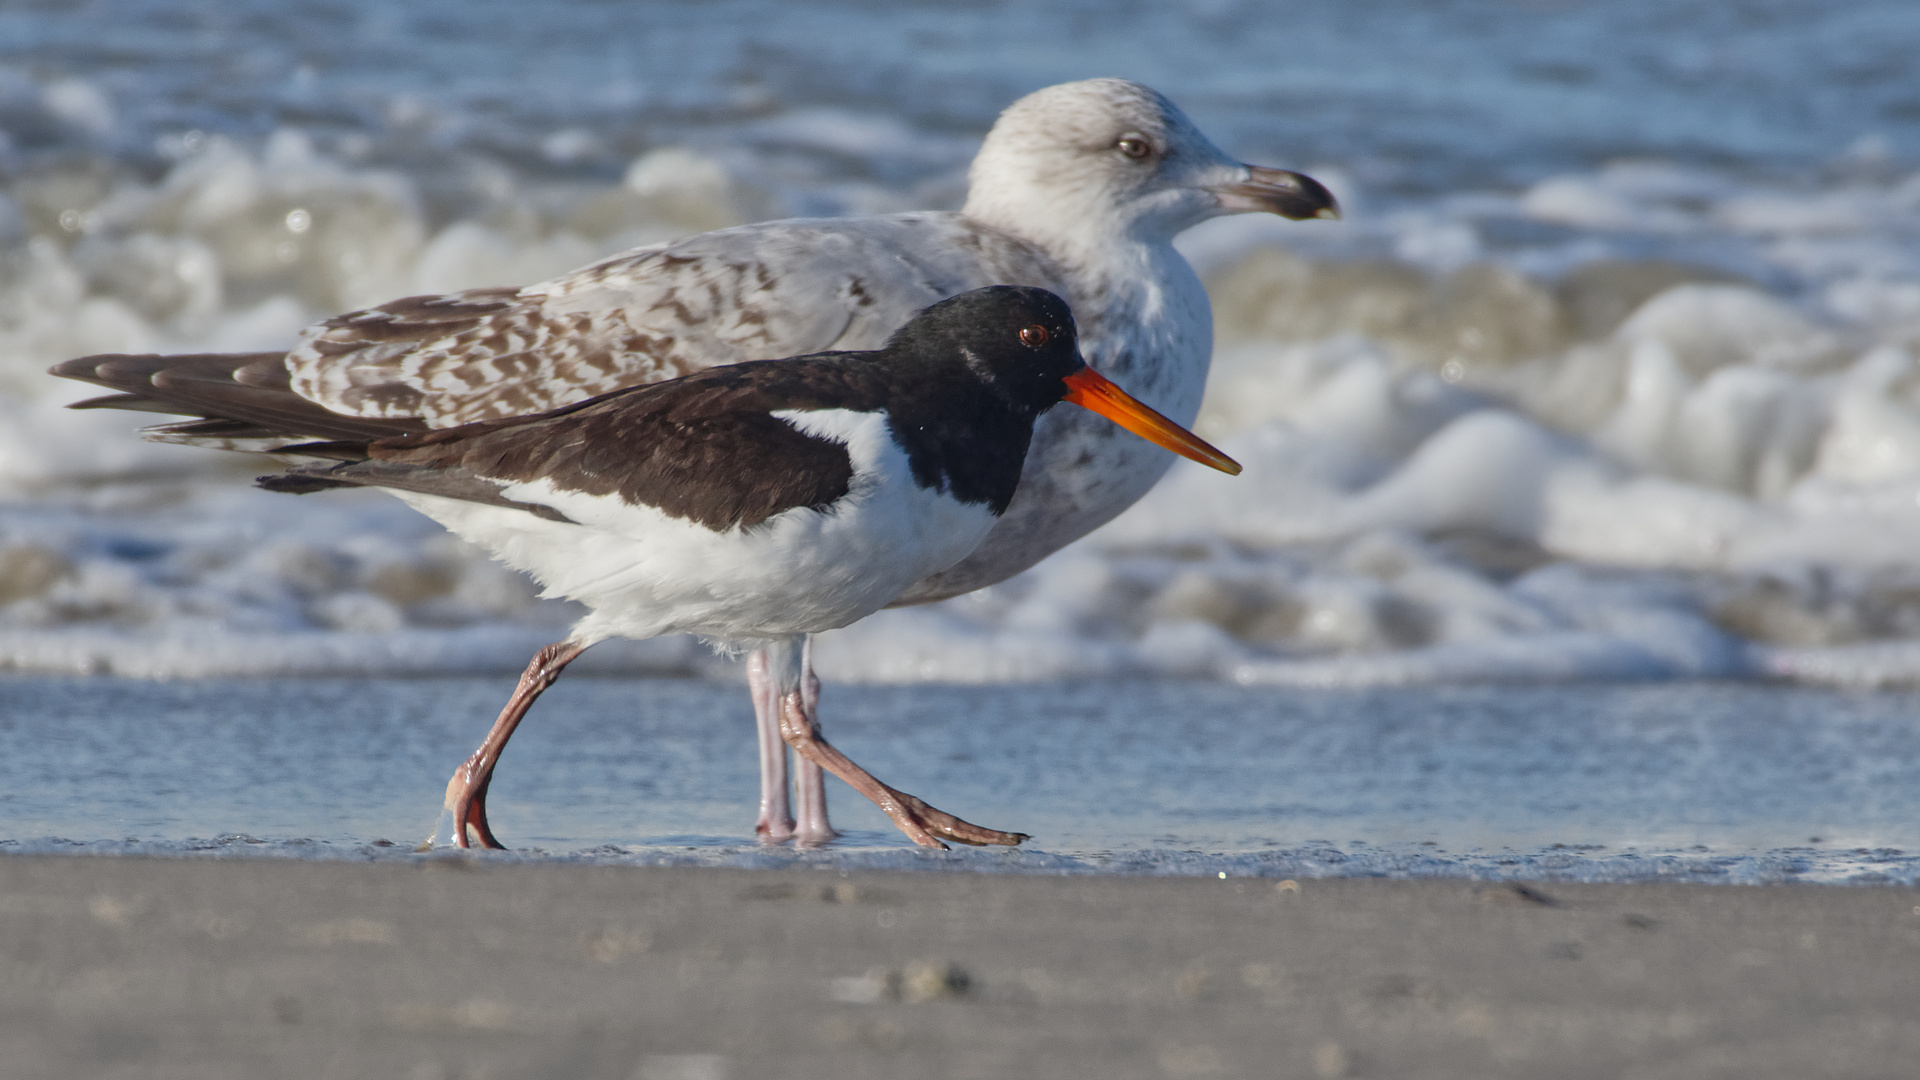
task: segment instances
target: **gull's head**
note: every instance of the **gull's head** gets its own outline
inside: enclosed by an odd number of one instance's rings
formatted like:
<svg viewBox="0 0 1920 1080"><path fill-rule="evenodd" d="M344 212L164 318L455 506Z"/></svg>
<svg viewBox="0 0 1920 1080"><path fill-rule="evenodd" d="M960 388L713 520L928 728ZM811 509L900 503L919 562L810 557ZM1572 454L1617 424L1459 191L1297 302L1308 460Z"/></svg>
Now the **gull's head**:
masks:
<svg viewBox="0 0 1920 1080"><path fill-rule="evenodd" d="M1323 185L1301 174L1240 164L1215 146L1173 103L1151 88L1126 80L1103 78L1059 85L1036 91L1010 105L993 126L971 168L966 214L1033 241L1088 242L1098 235L1123 235L1147 242L1164 241L1210 217L1258 210L1294 219L1338 218L1337 204Z"/></svg>

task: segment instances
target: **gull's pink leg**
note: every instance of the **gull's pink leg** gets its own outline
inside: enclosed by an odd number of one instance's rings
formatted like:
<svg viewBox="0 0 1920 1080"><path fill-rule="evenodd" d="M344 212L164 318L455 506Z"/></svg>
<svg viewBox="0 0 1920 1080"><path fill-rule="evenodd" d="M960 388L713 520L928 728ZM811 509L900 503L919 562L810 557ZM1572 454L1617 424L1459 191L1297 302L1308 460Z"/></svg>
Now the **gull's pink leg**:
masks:
<svg viewBox="0 0 1920 1080"><path fill-rule="evenodd" d="M823 844L839 836L829 823L824 770L812 760L799 755L794 768L794 792L798 812L794 834L796 842L804 846ZM819 731L818 708L820 682L813 670L811 659L813 637L809 634L801 654L802 673L800 686L802 706L815 732ZM777 704L774 710L777 737Z"/></svg>
<svg viewBox="0 0 1920 1080"><path fill-rule="evenodd" d="M751 653L746 662L749 686L755 708L761 775L761 794L759 816L754 830L763 843L779 843L795 836L795 821L789 803L788 768L788 749L780 734L775 680L770 671L768 650L760 649Z"/></svg>
<svg viewBox="0 0 1920 1080"><path fill-rule="evenodd" d="M1018 845L1028 835L982 828L932 807L921 800L882 783L829 744L805 710L798 642L784 642L769 649L770 667L777 686L781 735L797 754L839 777L874 802L908 837L921 846L945 848L939 837L973 845Z"/></svg>
<svg viewBox="0 0 1920 1080"><path fill-rule="evenodd" d="M460 847L478 846L504 850L487 825L485 799L493 771L508 739L538 696L555 681L566 666L588 646L570 641L546 646L530 662L508 702L480 746L450 778L445 797L445 808L452 815L454 843Z"/></svg>

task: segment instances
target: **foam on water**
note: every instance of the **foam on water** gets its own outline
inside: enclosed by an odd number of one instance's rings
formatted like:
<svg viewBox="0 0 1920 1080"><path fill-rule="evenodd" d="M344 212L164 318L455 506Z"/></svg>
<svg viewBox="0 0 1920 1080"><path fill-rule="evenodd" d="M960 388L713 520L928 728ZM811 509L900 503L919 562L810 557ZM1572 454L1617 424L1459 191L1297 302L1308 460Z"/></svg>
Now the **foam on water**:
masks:
<svg viewBox="0 0 1920 1080"><path fill-rule="evenodd" d="M622 58L579 64L580 41L536 31L527 46L559 79L473 76L505 48L458 17L390 24L369 5L352 42L294 15L221 31L247 43L225 89L182 67L90 61L76 22L7 15L37 49L0 65L0 666L155 675L514 669L570 615L379 496L288 498L245 489L271 462L138 442L135 417L61 409L86 391L43 376L46 365L87 352L280 348L309 320L399 295L539 279L636 243L768 216L954 205L972 147L997 106L1034 82L1121 70L1158 82L1236 153L1321 174L1349 208L1346 225L1225 219L1182 241L1210 281L1221 344L1200 429L1248 466L1235 480L1184 465L1128 516L1019 579L946 605L883 614L822 641L819 664L833 680L978 682L1137 672L1275 685L1352 685L1471 679L1761 677L1867 686L1920 681L1920 137L1874 62L1920 32L1902 5L1813 6L1777 26L1686 5L1666 46L1648 44L1629 11L1586 12L1524 42L1518 16L1449 30L1409 7L1376 26L1305 8L1287 31L1216 4L1148 20L1166 50L1144 59L1095 30L1086 72L958 36L942 61L891 84L853 62L826 70L797 45L874 54L974 24L864 12L858 33L836 13L800 31L751 3L648 25L646 81ZM130 54L197 55L207 44L137 5L120 33ZM597 649L600 665L637 670L712 670L693 646ZM1051 14L1008 14L1044 40L1076 17L1065 4ZM1205 51L1221 60L1204 78L1165 59ZM752 54L760 82L733 83L726 59ZM1661 105L1648 109L1618 82L1630 68ZM576 30L627 17L568 8ZM1449 108L1407 106L1444 86ZM1799 48L1802 31L1837 48Z"/></svg>

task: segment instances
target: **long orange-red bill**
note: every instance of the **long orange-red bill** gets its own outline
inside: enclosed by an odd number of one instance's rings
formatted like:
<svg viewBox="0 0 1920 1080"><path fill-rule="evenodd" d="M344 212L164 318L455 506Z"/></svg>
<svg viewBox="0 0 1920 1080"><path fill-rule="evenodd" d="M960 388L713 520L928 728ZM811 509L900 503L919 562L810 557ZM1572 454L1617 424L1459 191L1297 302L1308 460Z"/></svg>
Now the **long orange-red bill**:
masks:
<svg viewBox="0 0 1920 1080"><path fill-rule="evenodd" d="M1069 390L1064 399L1106 417L1127 430L1178 454L1231 475L1238 475L1243 470L1238 463L1200 438L1135 399L1088 366L1063 379Z"/></svg>

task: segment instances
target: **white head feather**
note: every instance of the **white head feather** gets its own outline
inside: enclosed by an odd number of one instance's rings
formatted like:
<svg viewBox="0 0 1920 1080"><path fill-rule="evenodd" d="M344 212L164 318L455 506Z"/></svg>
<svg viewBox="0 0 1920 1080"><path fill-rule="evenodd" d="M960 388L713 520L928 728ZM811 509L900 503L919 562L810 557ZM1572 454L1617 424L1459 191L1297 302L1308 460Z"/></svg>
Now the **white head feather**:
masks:
<svg viewBox="0 0 1920 1080"><path fill-rule="evenodd" d="M1153 89L1124 79L1102 78L1053 86L1029 94L1007 108L990 131L970 170L970 188L964 214L1059 252L1077 252L1118 239L1162 244L1202 220L1236 210L1222 204L1218 188L1248 182L1250 169L1222 152L1173 104Z"/></svg>

